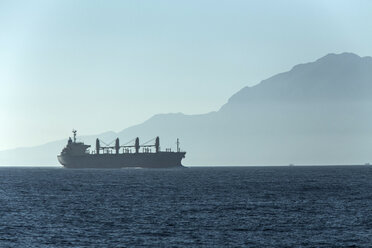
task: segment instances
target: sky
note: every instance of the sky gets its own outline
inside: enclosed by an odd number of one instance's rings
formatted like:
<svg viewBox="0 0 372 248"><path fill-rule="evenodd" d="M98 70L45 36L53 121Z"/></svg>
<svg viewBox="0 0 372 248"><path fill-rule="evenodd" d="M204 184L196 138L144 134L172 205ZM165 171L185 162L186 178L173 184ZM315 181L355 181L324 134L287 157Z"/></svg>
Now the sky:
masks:
<svg viewBox="0 0 372 248"><path fill-rule="evenodd" d="M313 61L329 53L353 52L361 56L372 56L372 1L364 0L259 0L255 1L241 0L200 0L176 1L172 0L144 1L50 0L38 1L0 0L0 124L2 128L0 135L0 150L36 145L68 137L74 127L81 134L96 134L108 131L119 131L142 122L156 114L165 113L201 114L217 110L235 93L245 86L252 86L273 75L290 69L297 64Z"/></svg>

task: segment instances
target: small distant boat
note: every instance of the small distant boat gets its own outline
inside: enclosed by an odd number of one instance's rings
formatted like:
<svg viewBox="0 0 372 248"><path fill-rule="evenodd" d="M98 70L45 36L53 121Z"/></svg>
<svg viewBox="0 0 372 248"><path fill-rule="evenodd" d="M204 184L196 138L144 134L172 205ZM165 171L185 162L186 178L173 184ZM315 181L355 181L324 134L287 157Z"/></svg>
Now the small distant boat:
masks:
<svg viewBox="0 0 372 248"><path fill-rule="evenodd" d="M370 163L366 163L363 165L370 166Z"/></svg>
<svg viewBox="0 0 372 248"><path fill-rule="evenodd" d="M290 165L289 163L289 166L293 166L295 165L291 163Z"/></svg>

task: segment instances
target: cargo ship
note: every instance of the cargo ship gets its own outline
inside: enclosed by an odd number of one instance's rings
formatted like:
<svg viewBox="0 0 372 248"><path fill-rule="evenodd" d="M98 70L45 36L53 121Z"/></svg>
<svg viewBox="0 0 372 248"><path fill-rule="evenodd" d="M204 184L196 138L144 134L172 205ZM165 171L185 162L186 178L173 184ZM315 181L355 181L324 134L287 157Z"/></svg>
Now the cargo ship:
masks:
<svg viewBox="0 0 372 248"><path fill-rule="evenodd" d="M76 140L76 135L77 131L73 129L73 138L69 137L66 147L64 147L61 153L57 157L59 162L66 168L125 168L129 167L150 168L170 168L183 167L181 161L185 156L186 152L182 151L179 146L179 141L177 138L177 150L173 151L169 148L165 149L165 151L160 151L160 139L157 137L141 145L138 137L129 142L124 145L120 145L119 138L116 138L114 145L106 144L97 138L95 150L90 151L90 146ZM148 144L153 140L154 144ZM106 145L101 145L102 143Z"/></svg>

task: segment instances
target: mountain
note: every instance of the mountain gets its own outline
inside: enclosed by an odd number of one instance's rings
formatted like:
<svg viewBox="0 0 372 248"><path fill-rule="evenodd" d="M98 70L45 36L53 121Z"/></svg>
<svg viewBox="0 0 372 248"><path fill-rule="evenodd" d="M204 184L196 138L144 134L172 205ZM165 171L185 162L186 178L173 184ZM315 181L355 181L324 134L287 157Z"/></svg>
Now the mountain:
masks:
<svg viewBox="0 0 372 248"><path fill-rule="evenodd" d="M109 132L99 135L81 137L87 144L93 144L96 136L107 142L119 137L122 143L139 136L143 142L156 136L161 136L161 144L174 145L176 138L180 138L182 148L187 151L185 165L250 165L295 164L351 164L372 161L372 57L360 57L350 53L329 54L313 62L295 66L290 71L278 74L252 87L245 87L230 98L220 110L202 115L164 114L156 115L143 123L126 129L118 133ZM67 139L35 147L10 150L0 152L0 164L33 164L37 165L57 163L56 156L65 144Z"/></svg>
<svg viewBox="0 0 372 248"><path fill-rule="evenodd" d="M230 98L227 106L229 106L241 103L245 104L250 103L289 103L297 103L326 101L326 102L339 100L341 102L353 100L370 100L372 95L371 88L371 75L372 57L366 57L362 58L354 54L349 53L337 54L329 54L314 62L295 66L292 70L274 76L253 87L246 87Z"/></svg>

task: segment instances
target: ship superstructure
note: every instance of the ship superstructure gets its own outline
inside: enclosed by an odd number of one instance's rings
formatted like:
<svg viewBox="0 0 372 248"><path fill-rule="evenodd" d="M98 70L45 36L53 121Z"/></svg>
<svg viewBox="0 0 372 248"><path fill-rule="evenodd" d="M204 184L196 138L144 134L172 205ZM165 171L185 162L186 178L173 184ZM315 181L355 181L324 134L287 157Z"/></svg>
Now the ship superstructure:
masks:
<svg viewBox="0 0 372 248"><path fill-rule="evenodd" d="M158 168L182 167L181 161L185 156L186 152L181 151L179 145L179 141L177 138L177 149L174 153L169 147L165 151L161 151L160 146L160 139L157 137L140 145L139 139L138 137L130 141L123 145L120 145L119 138L109 144L107 144L97 138L95 150L91 151L88 149L92 146L76 141L76 135L77 131L73 129L73 139L69 138L66 146L58 157L59 162L66 168L122 168L129 167ZM149 142L155 142L152 144Z"/></svg>

